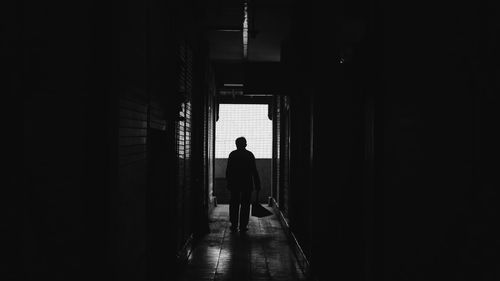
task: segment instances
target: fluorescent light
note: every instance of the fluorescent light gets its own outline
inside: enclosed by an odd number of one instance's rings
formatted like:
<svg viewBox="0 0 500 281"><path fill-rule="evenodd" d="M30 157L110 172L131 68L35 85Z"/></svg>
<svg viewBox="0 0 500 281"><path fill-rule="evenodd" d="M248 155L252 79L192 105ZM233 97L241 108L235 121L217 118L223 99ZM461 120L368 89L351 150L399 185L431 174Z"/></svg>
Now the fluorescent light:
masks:
<svg viewBox="0 0 500 281"><path fill-rule="evenodd" d="M244 13L243 30L242 35L243 33L243 55L245 59L247 58L248 54L248 5L246 1L244 4Z"/></svg>

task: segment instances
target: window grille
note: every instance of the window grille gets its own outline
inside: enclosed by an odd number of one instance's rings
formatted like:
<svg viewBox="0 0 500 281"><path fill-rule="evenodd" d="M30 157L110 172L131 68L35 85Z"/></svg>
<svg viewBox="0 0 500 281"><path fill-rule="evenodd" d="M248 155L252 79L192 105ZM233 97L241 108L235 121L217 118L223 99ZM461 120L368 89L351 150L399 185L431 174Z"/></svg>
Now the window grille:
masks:
<svg viewBox="0 0 500 281"><path fill-rule="evenodd" d="M216 158L227 158L230 152L236 149L235 143L235 139L242 136L246 138L247 142L247 149L252 152L256 158L263 159L268 159L272 158L272 122L268 117L268 104L220 104L219 109L219 119L216 123Z"/></svg>

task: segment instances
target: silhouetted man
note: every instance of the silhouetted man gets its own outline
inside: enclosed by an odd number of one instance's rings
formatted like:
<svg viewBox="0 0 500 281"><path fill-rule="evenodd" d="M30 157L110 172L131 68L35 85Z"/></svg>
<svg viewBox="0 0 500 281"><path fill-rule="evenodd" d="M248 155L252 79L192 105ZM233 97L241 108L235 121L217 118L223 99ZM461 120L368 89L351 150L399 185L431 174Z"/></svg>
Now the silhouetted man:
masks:
<svg viewBox="0 0 500 281"><path fill-rule="evenodd" d="M231 152L229 156L226 171L227 188L231 191L230 206L230 214L231 230L235 231L238 227L238 220L240 232L248 230L247 225L249 221L250 209L250 200L253 187L257 190L260 190L260 179L257 171L255 158L252 152L246 150L247 143L245 137L238 137L235 142L237 149Z"/></svg>

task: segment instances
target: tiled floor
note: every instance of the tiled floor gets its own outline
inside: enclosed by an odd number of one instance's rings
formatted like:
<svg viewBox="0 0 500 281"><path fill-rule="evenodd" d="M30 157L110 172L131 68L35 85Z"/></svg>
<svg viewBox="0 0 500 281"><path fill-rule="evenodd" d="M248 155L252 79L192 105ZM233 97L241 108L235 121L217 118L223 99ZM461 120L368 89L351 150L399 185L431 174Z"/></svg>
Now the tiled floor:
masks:
<svg viewBox="0 0 500 281"><path fill-rule="evenodd" d="M299 267L276 215L265 218L250 217L249 231L245 233L233 232L229 229L228 214L228 205L218 205L214 211L211 220L211 232L198 245L193 252L189 264L181 277L181 281L230 280L244 281L249 280L261 281L268 280L285 280L290 281L307 280Z"/></svg>

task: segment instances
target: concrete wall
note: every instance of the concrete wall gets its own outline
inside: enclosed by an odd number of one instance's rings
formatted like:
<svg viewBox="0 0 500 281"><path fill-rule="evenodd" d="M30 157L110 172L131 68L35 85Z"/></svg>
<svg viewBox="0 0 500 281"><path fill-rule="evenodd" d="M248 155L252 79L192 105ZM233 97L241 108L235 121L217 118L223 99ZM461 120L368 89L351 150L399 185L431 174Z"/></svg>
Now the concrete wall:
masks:
<svg viewBox="0 0 500 281"><path fill-rule="evenodd" d="M191 215L200 211L190 206L194 200L201 202L200 184L195 188L183 188L174 181L178 173L173 130L178 123L178 97L171 93L179 93L178 39L195 33L196 23L191 17L193 7L183 1L130 1L123 3L100 3L98 10L93 3L36 3L32 5L13 5L6 41L11 50L4 53L10 57L11 93L19 98L16 102L6 102L24 118L23 137L22 150L15 150L20 169L17 186L8 190L19 190L19 195L6 198L19 198L15 213L23 216L10 231L17 251L5 255L18 264L0 267L8 280L87 280L97 275L105 279L134 280L169 280L176 272L177 250L186 243L178 243L170 236L182 229L182 238L189 237L194 228L187 224L200 218ZM191 74L196 81L200 81L201 47L195 46L197 67ZM186 154L199 166L201 152L193 150ZM199 183L201 175L184 173L184 177ZM192 124L192 130L200 132L203 122ZM181 208L175 198L184 191ZM201 135L189 133L193 143ZM193 109L193 116L203 116L200 110ZM186 218L178 225L172 218Z"/></svg>
<svg viewBox="0 0 500 281"><path fill-rule="evenodd" d="M227 158L222 159L218 158L219 159L215 159L215 174L214 193L217 198L217 204L229 204L229 198L230 194L226 187L225 173L227 164ZM268 203L268 197L271 196L272 172L272 159L256 159L256 163L260 178L261 182L261 190L259 194L259 201L262 203Z"/></svg>
<svg viewBox="0 0 500 281"><path fill-rule="evenodd" d="M309 16L302 2L296 9L302 24L296 24L291 52L296 74L289 79L296 95L313 97L309 103L306 97L292 99L293 122L300 121L292 126L291 227L309 258L318 280L346 279L351 280L472 280L478 276L483 280L498 280L497 252L495 218L498 210L493 202L498 202L498 178L493 172L498 166L498 137L493 136L494 112L498 105L498 78L498 72L491 71L500 58L493 50L498 48L498 20L475 5L439 6L423 5L411 11L401 7L397 13L385 13L393 3L374 8L368 1L335 2L341 7L326 10L326 4L311 5ZM351 25L353 38L356 24L367 27L363 41L349 42L351 38L342 38L342 30ZM309 179L303 163L309 147L312 151L313 170ZM311 205L309 216L293 216L304 205ZM312 119L313 143L308 147L307 124ZM305 188L314 196L299 196L296 187ZM310 105L314 108L309 118L300 118ZM332 40L324 35L337 32L339 40Z"/></svg>

